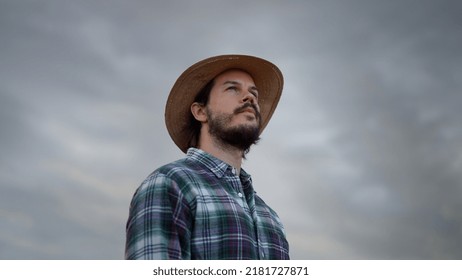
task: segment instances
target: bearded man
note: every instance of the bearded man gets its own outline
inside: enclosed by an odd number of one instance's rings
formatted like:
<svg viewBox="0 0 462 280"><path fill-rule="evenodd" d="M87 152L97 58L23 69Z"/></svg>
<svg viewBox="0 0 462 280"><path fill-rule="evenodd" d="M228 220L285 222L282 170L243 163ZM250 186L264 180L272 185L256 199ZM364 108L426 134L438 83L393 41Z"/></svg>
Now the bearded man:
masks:
<svg viewBox="0 0 462 280"><path fill-rule="evenodd" d="M289 259L289 250L283 226L277 214L255 193L250 175L241 169L242 161L252 145L257 143L262 132L268 123L278 103L283 87L283 77L279 69L272 63L260 58L244 55L224 55L213 57L197 62L180 75L171 91L166 104L165 119L168 131L175 144L186 154L185 158L160 167L147 177L133 196L126 228L126 238L125 259L181 259L222 260Z"/></svg>

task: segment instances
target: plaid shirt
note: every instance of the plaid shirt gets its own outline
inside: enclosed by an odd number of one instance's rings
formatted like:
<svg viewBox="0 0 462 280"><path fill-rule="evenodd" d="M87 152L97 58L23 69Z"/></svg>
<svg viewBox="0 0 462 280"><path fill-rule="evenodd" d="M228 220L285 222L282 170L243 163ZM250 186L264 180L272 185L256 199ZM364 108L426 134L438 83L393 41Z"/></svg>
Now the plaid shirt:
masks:
<svg viewBox="0 0 462 280"><path fill-rule="evenodd" d="M153 172L141 185L135 193L130 206L130 211L126 229L126 242L125 259L132 259L289 259L288 245L282 223L276 213L254 192L250 175L241 169L240 177L236 176L234 168L220 160L198 149L190 148L185 158L164 166Z"/></svg>

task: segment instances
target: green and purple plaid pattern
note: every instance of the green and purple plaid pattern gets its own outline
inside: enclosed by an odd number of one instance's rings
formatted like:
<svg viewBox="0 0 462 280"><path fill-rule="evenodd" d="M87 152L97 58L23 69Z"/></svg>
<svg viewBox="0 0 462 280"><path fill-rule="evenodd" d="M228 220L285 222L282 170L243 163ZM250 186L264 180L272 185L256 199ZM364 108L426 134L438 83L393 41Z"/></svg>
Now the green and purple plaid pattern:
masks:
<svg viewBox="0 0 462 280"><path fill-rule="evenodd" d="M185 158L164 166L153 172L141 185L135 193L130 206L130 211L126 229L126 242L125 259L209 259L213 260L228 259L289 259L288 246L282 223L276 213L254 192L250 175L242 170L240 177L236 176L233 168L222 161L198 149L190 148Z"/></svg>

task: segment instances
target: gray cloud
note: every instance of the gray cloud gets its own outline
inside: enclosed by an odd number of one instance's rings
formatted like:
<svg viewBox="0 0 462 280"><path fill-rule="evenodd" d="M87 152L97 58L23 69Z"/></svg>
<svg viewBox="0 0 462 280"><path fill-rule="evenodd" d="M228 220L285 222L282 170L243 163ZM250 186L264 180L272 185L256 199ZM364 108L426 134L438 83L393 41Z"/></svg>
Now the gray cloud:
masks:
<svg viewBox="0 0 462 280"><path fill-rule="evenodd" d="M123 257L124 227L131 195L144 177L158 166L183 156L170 139L164 126L163 111L167 95L177 76L189 65L211 55L235 52L252 54L266 58L280 66L285 76L285 89L280 104L259 145L253 148L244 167L253 175L256 189L280 215L286 226L293 258L300 259L432 259L461 258L462 208L461 202L462 128L460 121L462 66L459 3L454 1L238 1L219 3L215 1L111 1L111 5L103 1L1 1L0 6L0 126L1 130L0 187L0 259L118 259Z"/></svg>

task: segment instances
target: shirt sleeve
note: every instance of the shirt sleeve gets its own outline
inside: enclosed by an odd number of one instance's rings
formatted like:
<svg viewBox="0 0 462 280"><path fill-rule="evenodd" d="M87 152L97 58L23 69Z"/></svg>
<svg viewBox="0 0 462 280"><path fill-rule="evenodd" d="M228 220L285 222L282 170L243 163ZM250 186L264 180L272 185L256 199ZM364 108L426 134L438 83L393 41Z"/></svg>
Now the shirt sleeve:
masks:
<svg viewBox="0 0 462 280"><path fill-rule="evenodd" d="M126 236L125 259L190 259L191 215L190 207L178 185L174 181L162 174L156 174L147 178L141 185L135 193L131 202L129 216L126 227Z"/></svg>

